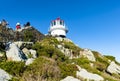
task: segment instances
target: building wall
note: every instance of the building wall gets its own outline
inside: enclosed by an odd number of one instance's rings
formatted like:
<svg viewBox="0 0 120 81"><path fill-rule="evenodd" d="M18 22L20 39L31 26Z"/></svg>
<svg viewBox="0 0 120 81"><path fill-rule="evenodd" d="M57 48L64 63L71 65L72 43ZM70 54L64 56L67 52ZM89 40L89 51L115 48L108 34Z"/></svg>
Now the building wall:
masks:
<svg viewBox="0 0 120 81"><path fill-rule="evenodd" d="M60 36L61 35L66 36L66 32L63 30L57 29L59 30L55 30L51 31L51 35L54 36Z"/></svg>

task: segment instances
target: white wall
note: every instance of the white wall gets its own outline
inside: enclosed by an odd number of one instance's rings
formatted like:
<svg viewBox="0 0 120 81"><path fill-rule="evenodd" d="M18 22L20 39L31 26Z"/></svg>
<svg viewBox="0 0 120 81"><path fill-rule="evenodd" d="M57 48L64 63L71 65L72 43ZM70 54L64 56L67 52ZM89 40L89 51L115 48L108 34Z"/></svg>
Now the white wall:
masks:
<svg viewBox="0 0 120 81"><path fill-rule="evenodd" d="M52 36L59 35L57 36L61 35L66 36L66 32L63 30L58 29L57 31L57 29L52 31L51 32L51 33Z"/></svg>

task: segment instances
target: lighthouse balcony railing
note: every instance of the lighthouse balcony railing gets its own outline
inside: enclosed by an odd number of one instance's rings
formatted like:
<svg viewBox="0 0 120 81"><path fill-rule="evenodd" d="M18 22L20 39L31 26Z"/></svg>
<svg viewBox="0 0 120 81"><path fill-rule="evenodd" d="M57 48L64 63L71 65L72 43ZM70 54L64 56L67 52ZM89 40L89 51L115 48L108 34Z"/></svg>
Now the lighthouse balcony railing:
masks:
<svg viewBox="0 0 120 81"><path fill-rule="evenodd" d="M50 32L54 30L63 30L67 32L68 32L68 29L63 27L53 27L55 28L50 28L49 31Z"/></svg>

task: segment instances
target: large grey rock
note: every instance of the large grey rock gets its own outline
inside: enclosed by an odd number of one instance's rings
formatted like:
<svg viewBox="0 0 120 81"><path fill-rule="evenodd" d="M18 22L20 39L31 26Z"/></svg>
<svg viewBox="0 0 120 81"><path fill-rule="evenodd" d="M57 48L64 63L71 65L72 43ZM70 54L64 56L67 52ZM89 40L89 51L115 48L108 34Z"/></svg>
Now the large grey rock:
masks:
<svg viewBox="0 0 120 81"><path fill-rule="evenodd" d="M68 76L62 80L59 81L80 81L80 80L71 76Z"/></svg>
<svg viewBox="0 0 120 81"><path fill-rule="evenodd" d="M76 72L76 76L79 78L83 78L84 80L91 81L91 80L96 81L104 81L104 78L97 74L94 74L89 72L85 69L83 69L79 66L77 64L77 66L79 70L79 71Z"/></svg>
<svg viewBox="0 0 120 81"><path fill-rule="evenodd" d="M80 55L84 55L82 56L86 57L91 61L96 61L96 60L93 53L92 54L91 50L87 49L82 50L84 51L80 51Z"/></svg>
<svg viewBox="0 0 120 81"><path fill-rule="evenodd" d="M25 63L25 65L29 65L33 63L34 59L32 58L31 58L27 59L27 61Z"/></svg>
<svg viewBox="0 0 120 81"><path fill-rule="evenodd" d="M107 68L107 72L111 73L112 75L112 73L119 74L120 74L120 66L118 65L117 65L113 60Z"/></svg>
<svg viewBox="0 0 120 81"><path fill-rule="evenodd" d="M72 53L72 50L69 49L64 47L63 45L59 45L57 46L60 51L66 55L64 56L71 57Z"/></svg>
<svg viewBox="0 0 120 81"><path fill-rule="evenodd" d="M3 57L4 55L1 51L0 53L0 57Z"/></svg>
<svg viewBox="0 0 120 81"><path fill-rule="evenodd" d="M13 42L20 48L22 46L23 42L21 41L16 41L18 42Z"/></svg>
<svg viewBox="0 0 120 81"><path fill-rule="evenodd" d="M30 49L29 51L27 48L23 48L22 50L23 52L27 57L28 58L36 58L37 57L37 53L36 50ZM29 57L30 56L32 57Z"/></svg>
<svg viewBox="0 0 120 81"><path fill-rule="evenodd" d="M73 51L70 49L66 48L62 45L58 45L57 48L63 53L64 53L65 56L69 57L69 59L78 58L81 56L75 56L73 55Z"/></svg>
<svg viewBox="0 0 120 81"><path fill-rule="evenodd" d="M6 49L6 55L8 60L15 61L25 61L27 59L25 55L16 45L16 44L9 42L8 44L7 42Z"/></svg>
<svg viewBox="0 0 120 81"><path fill-rule="evenodd" d="M9 81L12 77L12 76L8 74L8 73L1 69L0 70L0 81Z"/></svg>
<svg viewBox="0 0 120 81"><path fill-rule="evenodd" d="M30 52L27 48L23 48L22 50L25 55L28 56L26 55L30 54Z"/></svg>
<svg viewBox="0 0 120 81"><path fill-rule="evenodd" d="M33 57L34 58L38 57L37 56L37 54L36 50L30 49L29 51Z"/></svg>
<svg viewBox="0 0 120 81"><path fill-rule="evenodd" d="M55 38L59 41L62 41L71 42L73 41L67 38L57 37Z"/></svg>
<svg viewBox="0 0 120 81"><path fill-rule="evenodd" d="M28 45L32 45L33 43L34 42L29 42L17 41L18 42L14 42L19 48L23 45L26 45L24 44Z"/></svg>

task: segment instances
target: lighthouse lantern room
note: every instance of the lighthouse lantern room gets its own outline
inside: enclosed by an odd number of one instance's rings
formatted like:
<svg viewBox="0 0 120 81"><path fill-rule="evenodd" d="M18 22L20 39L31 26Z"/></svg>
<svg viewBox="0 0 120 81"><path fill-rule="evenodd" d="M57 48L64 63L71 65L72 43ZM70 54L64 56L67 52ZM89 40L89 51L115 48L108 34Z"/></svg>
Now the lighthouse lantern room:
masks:
<svg viewBox="0 0 120 81"><path fill-rule="evenodd" d="M50 35L57 37L64 37L62 38L66 37L66 33L69 31L66 29L64 21L59 18L58 18L55 20L51 21L50 26L50 27L49 31L48 31Z"/></svg>

